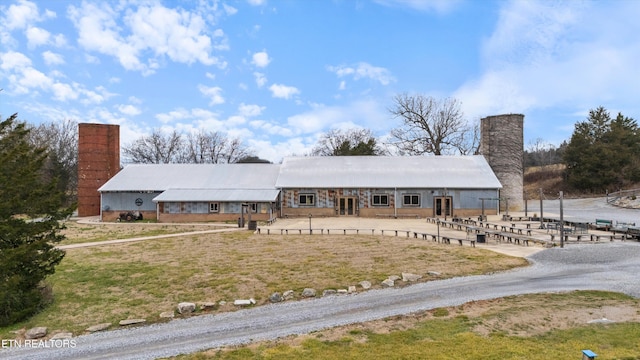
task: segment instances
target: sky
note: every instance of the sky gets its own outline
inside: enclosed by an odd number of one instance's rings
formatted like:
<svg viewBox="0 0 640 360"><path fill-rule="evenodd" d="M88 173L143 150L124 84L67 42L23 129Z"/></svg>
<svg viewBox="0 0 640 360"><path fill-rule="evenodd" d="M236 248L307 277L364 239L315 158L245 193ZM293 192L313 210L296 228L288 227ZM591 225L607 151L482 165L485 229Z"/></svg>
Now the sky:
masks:
<svg viewBox="0 0 640 360"><path fill-rule="evenodd" d="M576 122L585 121L589 110L603 105L614 117L618 113L640 120L640 0L592 1L360 0L31 0L1 0L0 7L0 117L5 118L17 112L20 119L33 124L69 121L120 125L122 147L157 129L167 132L217 131L241 140L261 158L278 163L284 156L308 154L322 134L332 129L368 128L383 142L390 130L402 124L390 114L395 95L408 94L460 100L465 120L472 124L487 116L511 113L524 114L525 148L539 140L553 147L570 138Z"/></svg>

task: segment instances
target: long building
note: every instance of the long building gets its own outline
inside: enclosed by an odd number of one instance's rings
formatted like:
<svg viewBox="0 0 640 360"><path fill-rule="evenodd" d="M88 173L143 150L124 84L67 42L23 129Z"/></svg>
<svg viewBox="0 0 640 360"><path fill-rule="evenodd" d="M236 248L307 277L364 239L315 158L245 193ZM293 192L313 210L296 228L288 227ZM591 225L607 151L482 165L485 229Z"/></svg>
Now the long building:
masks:
<svg viewBox="0 0 640 360"><path fill-rule="evenodd" d="M122 211L140 211L146 219L156 219L161 222L212 221L234 221L245 213L250 213L253 220L267 220L279 217L308 216L414 217L477 216L483 212L487 215L498 213L501 184L484 157L478 156L431 156L409 157L354 156L334 157L286 157L281 164L184 164L128 165L98 189L101 200L101 220L114 221Z"/></svg>

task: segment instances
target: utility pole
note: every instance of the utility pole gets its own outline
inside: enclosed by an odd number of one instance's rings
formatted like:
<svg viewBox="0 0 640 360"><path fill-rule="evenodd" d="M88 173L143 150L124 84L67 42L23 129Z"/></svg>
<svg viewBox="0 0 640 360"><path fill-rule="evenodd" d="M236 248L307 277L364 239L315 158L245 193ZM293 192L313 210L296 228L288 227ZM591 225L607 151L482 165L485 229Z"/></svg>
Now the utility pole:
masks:
<svg viewBox="0 0 640 360"><path fill-rule="evenodd" d="M563 208L563 191L559 191L560 209L560 247L563 248L564 246L564 227Z"/></svg>
<svg viewBox="0 0 640 360"><path fill-rule="evenodd" d="M544 229L543 218L543 191L541 187L539 190L540 208L540 229Z"/></svg>

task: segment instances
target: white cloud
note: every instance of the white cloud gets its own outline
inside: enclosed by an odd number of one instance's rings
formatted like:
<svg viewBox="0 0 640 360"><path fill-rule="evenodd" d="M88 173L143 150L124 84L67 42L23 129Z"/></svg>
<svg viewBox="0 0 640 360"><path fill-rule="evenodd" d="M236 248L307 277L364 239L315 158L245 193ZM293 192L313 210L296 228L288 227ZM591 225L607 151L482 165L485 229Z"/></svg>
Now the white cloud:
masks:
<svg viewBox="0 0 640 360"><path fill-rule="evenodd" d="M300 93L300 91L296 88L291 86L287 86L282 84L274 84L269 87L269 89L271 92L273 97L278 98L289 99L293 96Z"/></svg>
<svg viewBox="0 0 640 360"><path fill-rule="evenodd" d="M116 107L120 113L130 116L136 116L140 114L141 114L141 110L135 106L130 104L124 105L126 104L121 104L116 106Z"/></svg>
<svg viewBox="0 0 640 360"><path fill-rule="evenodd" d="M387 85L392 82L395 82L396 79L391 75L390 71L384 68L371 65L365 62L360 62L353 66L347 66L343 65L337 66L328 66L327 69L332 72L333 72L340 78L347 76L352 76L356 80L367 78L378 82L383 85Z"/></svg>
<svg viewBox="0 0 640 360"><path fill-rule="evenodd" d="M59 54L54 53L50 51L45 51L42 55L44 60L47 65L51 66L60 65L65 63L63 56Z"/></svg>
<svg viewBox="0 0 640 360"><path fill-rule="evenodd" d="M260 68L263 68L267 66L270 62L271 61L266 51L261 51L263 52L258 52L253 54L252 59L252 64Z"/></svg>
<svg viewBox="0 0 640 360"><path fill-rule="evenodd" d="M8 7L4 20L5 26L10 30L26 28L30 23L38 21L41 17L36 4L32 2L24 0L19 0L17 4L13 4Z"/></svg>
<svg viewBox="0 0 640 360"><path fill-rule="evenodd" d="M238 109L239 114L246 117L253 117L258 116L262 114L262 112L265 108L258 105L252 104L247 104L241 103Z"/></svg>
<svg viewBox="0 0 640 360"><path fill-rule="evenodd" d="M12 51L4 53L0 53L0 69L7 71L15 71L26 68L31 66L32 62L28 57L21 53Z"/></svg>
<svg viewBox="0 0 640 360"><path fill-rule="evenodd" d="M479 117L489 114L509 112L526 113L534 109L563 108L565 113L570 114L585 108L623 102L629 104L634 103L640 95L636 77L628 75L637 72L637 60L640 56L640 40L637 36L640 26L637 22L618 21L627 18L629 14L640 12L640 4L635 2L587 3L574 2L558 3L522 1L505 3L501 10L496 29L483 45L484 63L484 73L460 86L454 96L461 100L466 116Z"/></svg>
<svg viewBox="0 0 640 360"><path fill-rule="evenodd" d="M262 73L258 72L254 72L253 74L255 78L256 83L259 88L263 87L267 82L267 80L266 76Z"/></svg>
<svg viewBox="0 0 640 360"><path fill-rule="evenodd" d="M174 62L190 64L197 62L207 65L216 65L221 68L227 67L225 62L212 55L214 47L226 48L224 32L218 29L210 37L206 22L199 14L181 9L170 9L158 4L144 5L123 9L112 7L108 2L99 4L83 2L81 6L70 6L67 13L78 30L78 42L85 50L115 57L125 69L139 71L144 75L152 74L160 67L161 61L165 57ZM123 23L118 22L122 17Z"/></svg>
<svg viewBox="0 0 640 360"><path fill-rule="evenodd" d="M28 47L32 48L35 47L47 44L51 36L49 32L41 28L37 27L29 27L26 31L27 43Z"/></svg>
<svg viewBox="0 0 640 360"><path fill-rule="evenodd" d="M198 88L201 93L210 99L209 105L214 105L223 104L225 101L221 94L223 90L219 87L210 87L203 85L199 85Z"/></svg>
<svg viewBox="0 0 640 360"><path fill-rule="evenodd" d="M313 105L311 110L303 113L292 116L287 119L287 123L292 129L296 129L295 134L303 134L326 131L332 128L345 128L362 127L374 130L387 128L389 116L387 114L383 104L378 101L372 100L362 100L350 103L343 106L327 106L319 104Z"/></svg>
<svg viewBox="0 0 640 360"><path fill-rule="evenodd" d="M51 85L51 91L52 89L54 99L61 101L74 100L78 98L78 93L71 85L57 82Z"/></svg>
<svg viewBox="0 0 640 360"><path fill-rule="evenodd" d="M266 0L247 0L248 3L253 6L257 6L261 5L266 4Z"/></svg>

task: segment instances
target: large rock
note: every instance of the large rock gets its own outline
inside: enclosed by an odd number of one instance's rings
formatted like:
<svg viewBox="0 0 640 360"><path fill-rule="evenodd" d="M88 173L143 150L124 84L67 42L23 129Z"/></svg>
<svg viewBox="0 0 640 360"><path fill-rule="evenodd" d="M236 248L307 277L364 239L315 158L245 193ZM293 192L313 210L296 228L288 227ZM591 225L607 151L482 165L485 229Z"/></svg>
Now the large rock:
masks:
<svg viewBox="0 0 640 360"><path fill-rule="evenodd" d="M312 288L305 288L302 293L302 297L308 298L311 297L315 297L316 295L316 290Z"/></svg>
<svg viewBox="0 0 640 360"><path fill-rule="evenodd" d="M182 302L178 304L177 309L178 313L185 315L193 313L195 311L196 307L195 303L187 302Z"/></svg>
<svg viewBox="0 0 640 360"><path fill-rule="evenodd" d="M120 326L125 326L139 324L144 323L147 321L144 319L124 319L126 320L121 320L119 323Z"/></svg>
<svg viewBox="0 0 640 360"><path fill-rule="evenodd" d="M102 324L93 325L86 329L87 332L91 332L91 333L108 329L111 325L111 323L100 323Z"/></svg>
<svg viewBox="0 0 640 360"><path fill-rule="evenodd" d="M387 287L393 287L395 285L395 281L391 279L388 278L381 282L382 286Z"/></svg>
<svg viewBox="0 0 640 360"><path fill-rule="evenodd" d="M217 303L213 302L203 302L198 304L202 310L209 310L217 308Z"/></svg>
<svg viewBox="0 0 640 360"><path fill-rule="evenodd" d="M278 292L274 292L269 298L269 300L271 303L275 303L282 302L284 299L282 295Z"/></svg>
<svg viewBox="0 0 640 360"><path fill-rule="evenodd" d="M283 300L289 300L294 299L295 295L295 292L292 290L288 290L284 292L282 296L283 298Z"/></svg>
<svg viewBox="0 0 640 360"><path fill-rule="evenodd" d="M395 282L396 281L401 279L401 277L396 275L392 275L387 278Z"/></svg>
<svg viewBox="0 0 640 360"><path fill-rule="evenodd" d="M26 339L36 339L44 337L47 335L47 328L45 327L36 327L30 329L26 331L25 336Z"/></svg>
<svg viewBox="0 0 640 360"><path fill-rule="evenodd" d="M350 285L348 288L348 293L353 293L357 292L357 290L356 286Z"/></svg>
<svg viewBox="0 0 640 360"><path fill-rule="evenodd" d="M256 301L252 298L248 299L239 299L234 301L234 305L239 306L244 306L255 305L256 303Z"/></svg>
<svg viewBox="0 0 640 360"><path fill-rule="evenodd" d="M328 289L324 290L322 295L323 297L328 296L334 295L338 292L334 289Z"/></svg>
<svg viewBox="0 0 640 360"><path fill-rule="evenodd" d="M372 285L371 282L364 280L366 281L361 281L359 284L362 288L366 290L366 289L370 289Z"/></svg>
<svg viewBox="0 0 640 360"><path fill-rule="evenodd" d="M434 277L438 277L442 274L440 272L434 271L428 271L427 274Z"/></svg>
<svg viewBox="0 0 640 360"><path fill-rule="evenodd" d="M414 282L419 280L423 276L419 275L410 273L404 273L403 271L402 276L402 281L407 282Z"/></svg>
<svg viewBox="0 0 640 360"><path fill-rule="evenodd" d="M174 315L174 311L168 311L160 313L159 317L162 318L174 318L175 314Z"/></svg>

